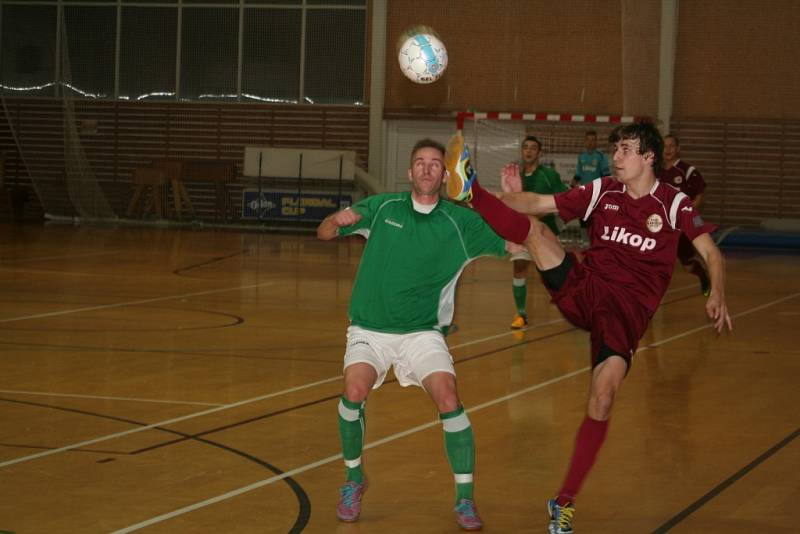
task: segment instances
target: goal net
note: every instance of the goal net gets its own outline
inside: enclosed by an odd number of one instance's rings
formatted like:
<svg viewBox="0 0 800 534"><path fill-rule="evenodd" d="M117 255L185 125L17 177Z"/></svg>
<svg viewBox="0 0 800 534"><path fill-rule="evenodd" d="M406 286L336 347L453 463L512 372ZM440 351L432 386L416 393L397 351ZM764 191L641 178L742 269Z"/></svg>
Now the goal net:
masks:
<svg viewBox="0 0 800 534"><path fill-rule="evenodd" d="M473 156L473 165L477 171L482 184L489 189L500 189L500 171L507 163L520 161L521 142L529 135L535 136L541 143L540 164L553 167L560 175L562 182L569 184L575 174L577 157L584 149L584 138L587 131L597 132L599 150L606 151L608 135L618 124L632 122L639 117L596 115L575 115L532 113L520 113L462 112L457 114L457 129L461 130ZM582 240L579 223L573 220L559 236L564 243L580 244Z"/></svg>

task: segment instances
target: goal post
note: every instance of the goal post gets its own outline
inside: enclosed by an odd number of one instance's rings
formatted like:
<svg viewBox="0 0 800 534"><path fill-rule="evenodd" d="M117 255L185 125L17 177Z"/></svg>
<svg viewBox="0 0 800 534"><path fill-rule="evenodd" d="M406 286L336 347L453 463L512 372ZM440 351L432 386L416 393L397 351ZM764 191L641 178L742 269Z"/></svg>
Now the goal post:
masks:
<svg viewBox="0 0 800 534"><path fill-rule="evenodd" d="M533 135L542 142L541 163L554 167L565 183L569 183L574 175L578 155L584 150L584 137L586 132L592 130L597 133L599 150L606 150L605 140L616 125L647 119L646 117L617 115L492 112L461 111L456 114L456 128L462 133L473 155L473 163L483 184L490 188L498 188L501 167L510 162L519 161L521 144L526 136Z"/></svg>
<svg viewBox="0 0 800 534"><path fill-rule="evenodd" d="M645 117L614 115L533 113L467 111L456 113L456 128L463 135L472 155L472 164L477 171L482 185L491 190L500 190L500 171L507 163L520 161L521 142L529 135L535 136L541 143L540 163L555 168L563 183L570 184L575 173L578 156L583 150L586 131L596 131L598 140L598 149L606 152L608 136L617 125L643 120L650 120ZM584 236L577 221L572 221L559 236L565 245L584 245Z"/></svg>

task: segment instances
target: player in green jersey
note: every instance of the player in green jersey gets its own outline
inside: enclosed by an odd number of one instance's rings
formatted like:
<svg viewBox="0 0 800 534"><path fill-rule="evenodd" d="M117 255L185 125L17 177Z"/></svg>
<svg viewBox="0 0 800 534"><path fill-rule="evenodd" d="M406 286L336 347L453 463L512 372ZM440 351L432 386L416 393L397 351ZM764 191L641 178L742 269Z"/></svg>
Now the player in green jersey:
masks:
<svg viewBox="0 0 800 534"><path fill-rule="evenodd" d="M467 264L480 256L505 256L507 246L476 212L441 198L440 189L445 179L444 146L432 140L424 138L413 147L408 175L412 191L374 195L329 216L319 226L317 235L322 240L358 233L367 239L352 291L344 366L344 392L338 404L340 434L347 477L337 507L337 515L342 521L352 522L358 519L366 483L361 464L363 442L365 401L370 391L380 386L391 366L400 386L416 385L425 389L438 409L443 426L446 453L454 474L456 495L455 511L458 524L465 530L477 530L483 527L473 499L474 439L469 419L458 397L453 361L443 335L452 320L457 279Z"/></svg>
<svg viewBox="0 0 800 534"><path fill-rule="evenodd" d="M570 189L561 180L560 176L552 167L540 164L541 142L535 136L529 135L523 141L521 145L521 163L512 163L504 166L503 173L509 172L520 176L524 191L542 194L553 194ZM526 250L512 256L513 271L512 290L517 312L510 325L512 329L521 329L528 325L528 320L526 308L527 292L527 281L531 258ZM555 214L549 214L541 217L541 221L547 225L556 236L560 233Z"/></svg>

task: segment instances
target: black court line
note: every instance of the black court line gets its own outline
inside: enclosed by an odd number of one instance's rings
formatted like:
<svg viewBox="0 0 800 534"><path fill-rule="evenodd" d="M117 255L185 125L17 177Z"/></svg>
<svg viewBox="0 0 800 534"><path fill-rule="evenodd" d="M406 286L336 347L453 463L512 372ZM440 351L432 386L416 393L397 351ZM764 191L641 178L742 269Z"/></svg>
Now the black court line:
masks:
<svg viewBox="0 0 800 534"><path fill-rule="evenodd" d="M127 348L115 347L113 352L141 354L162 354L219 359L248 359L275 362L285 361L290 362L304 362L341 365L341 359L334 360L314 358L280 357L274 357L258 355L253 356L249 355L213 352L203 352L169 349L139 348ZM27 342L10 342L0 341L0 346L8 346L13 348L22 347L30 347L42 349L69 351L94 352L106 353L109 348L77 345L58 345ZM335 349L341 350L341 343L334 346L295 347L287 349L283 348L242 349L265 352L272 352L290 350L298 350L311 351Z"/></svg>
<svg viewBox="0 0 800 534"><path fill-rule="evenodd" d="M195 438L242 426L248 424L316 405L339 398L341 393L335 394L270 412L199 432L191 435L187 434L182 437L135 450L129 454L139 454ZM581 330L577 327L570 326L566 328L552 333L542 335L532 339L528 339L455 360L453 365L489 356L518 347L557 337L568 333ZM695 296L679 297L662 305L666 305L692 298ZM395 378L385 380L384 384L396 382Z"/></svg>
<svg viewBox="0 0 800 534"><path fill-rule="evenodd" d="M0 443L0 447L13 448L33 449L38 450L52 450L57 447L11 443ZM103 454L126 455L130 454L129 452L112 450L92 449L88 449L74 448L73 451L95 454ZM0 401L4 401L6 399L0 399Z"/></svg>
<svg viewBox="0 0 800 534"><path fill-rule="evenodd" d="M131 454L137 454L150 451L186 440L219 432L246 425L251 423L316 405L339 398L342 394L337 392L336 394L316 399L303 403L231 423L226 425L210 429L183 437L129 452ZM533 343L564 334L578 329L574 327L510 345L493 349L454 361L454 365L472 360L489 356L523 345ZM398 382L396 378L384 380L384 384Z"/></svg>
<svg viewBox="0 0 800 534"><path fill-rule="evenodd" d="M654 530L652 534L661 534L666 533L732 485L790 443L800 435L800 428L798 428L783 439L740 470L713 488L707 493L663 524Z"/></svg>
<svg viewBox="0 0 800 534"><path fill-rule="evenodd" d="M199 268L200 267L223 261L234 257L244 255L248 250L241 250L224 256L213 257L205 261L179 268L172 271L173 274L180 276L184 276L184 272Z"/></svg>
<svg viewBox="0 0 800 534"><path fill-rule="evenodd" d="M278 468L256 457L223 444L205 439L201 436L244 425L256 421L335 399L340 397L336 394L298 405L195 434L189 434L161 427L154 427L154 429L179 436L179 438L127 453L133 455L189 440L193 440L219 448L240 456L264 467L278 475L285 473ZM292 477L286 477L281 480L288 485L296 496L298 503L298 514L294 524L288 534L296 534L302 532L307 525L311 514L311 504L305 491ZM530 344L579 330L579 328L572 326L566 329L484 352L476 354L454 361L454 365L464 362L484 357L524 345ZM140 426L146 426L146 424L138 421L80 410L26 401L0 398L0 401L43 407L114 420ZM686 296L661 304L666 305L692 298L695 296ZM397 379L390 379L384 383L391 383Z"/></svg>
<svg viewBox="0 0 800 534"><path fill-rule="evenodd" d="M283 470L253 455L221 443L193 436L174 430L162 427L154 427L152 429L176 435L221 449L255 463L265 468L279 476L284 474ZM302 532L310 519L311 509L310 499L300 484L290 476L280 479L288 485L296 497L298 504L298 511L296 519L289 532L291 534ZM63 411L126 423L139 426L147 426L147 424L139 421L105 414L41 403L11 399L0 398L0 401Z"/></svg>
<svg viewBox="0 0 800 534"><path fill-rule="evenodd" d="M159 328L155 327L141 328L116 328L112 327L94 328L77 328L73 326L61 328L55 327L48 327L47 331L66 332L79 332L83 333L106 332L166 332L202 330L210 330L233 327L244 323L245 319L238 315L210 310L167 307L143 306L152 310L166 310L174 312L193 312L215 316L221 316L230 320L229 322L212 325L194 326ZM3 327L2 331L25 332L37 332L42 330L39 328L29 327ZM87 318L82 321L95 322L97 319Z"/></svg>

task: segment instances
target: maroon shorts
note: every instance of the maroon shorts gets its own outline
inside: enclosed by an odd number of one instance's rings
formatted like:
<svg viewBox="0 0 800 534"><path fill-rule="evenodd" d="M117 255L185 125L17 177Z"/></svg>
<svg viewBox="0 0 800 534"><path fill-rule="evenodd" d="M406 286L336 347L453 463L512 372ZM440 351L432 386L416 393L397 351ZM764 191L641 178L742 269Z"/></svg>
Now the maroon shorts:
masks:
<svg viewBox="0 0 800 534"><path fill-rule="evenodd" d="M591 354L592 368L600 362L601 349L604 345L630 362L648 326L651 314L637 302L639 300L625 292L613 288L586 269L583 264L575 262L560 289L554 289L545 284L552 297L552 301L559 309L567 320L574 325L591 333Z"/></svg>

